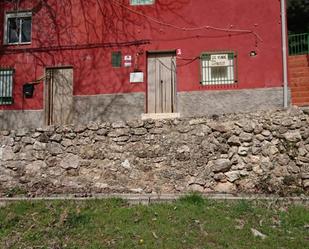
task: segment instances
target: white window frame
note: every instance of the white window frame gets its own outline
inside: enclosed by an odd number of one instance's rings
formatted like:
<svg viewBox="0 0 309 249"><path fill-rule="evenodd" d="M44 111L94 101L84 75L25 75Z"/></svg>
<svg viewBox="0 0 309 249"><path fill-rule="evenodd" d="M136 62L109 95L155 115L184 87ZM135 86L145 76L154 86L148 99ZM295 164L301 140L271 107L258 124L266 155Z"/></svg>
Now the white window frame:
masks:
<svg viewBox="0 0 309 249"><path fill-rule="evenodd" d="M231 51L222 51L224 52L218 51L220 52L214 51L216 52L204 52L202 53L200 59L201 61L200 65L201 69L201 84L206 86L227 85L231 85L237 83L237 69L236 56L235 52ZM228 55L228 59L226 63L228 65L210 65L212 64L210 58L214 55ZM216 68L220 68L221 67L225 67L226 69L227 75L224 77L220 77L218 78L214 77L213 78L212 69Z"/></svg>
<svg viewBox="0 0 309 249"><path fill-rule="evenodd" d="M13 12L7 13L5 14L4 31L4 44L7 45L12 45L27 44L31 44L32 38L32 12L30 11L23 11L21 12ZM21 35L23 33L19 32L19 41L17 42L9 42L8 27L8 20L12 18L28 18L30 17L31 19L31 38L30 42L22 42Z"/></svg>
<svg viewBox="0 0 309 249"><path fill-rule="evenodd" d="M136 6L145 5L153 5L155 2L155 0L130 0L130 5ZM147 2L144 2L145 1Z"/></svg>

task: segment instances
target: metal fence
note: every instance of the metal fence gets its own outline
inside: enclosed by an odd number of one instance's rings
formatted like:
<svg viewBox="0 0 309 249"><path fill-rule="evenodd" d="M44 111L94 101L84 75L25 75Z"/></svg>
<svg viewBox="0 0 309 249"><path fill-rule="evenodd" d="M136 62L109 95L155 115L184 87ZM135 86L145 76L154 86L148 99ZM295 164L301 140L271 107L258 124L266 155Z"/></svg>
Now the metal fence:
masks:
<svg viewBox="0 0 309 249"><path fill-rule="evenodd" d="M309 33L301 33L303 34L299 34L289 35L289 54L292 55L296 55L309 54Z"/></svg>
<svg viewBox="0 0 309 249"><path fill-rule="evenodd" d="M13 102L13 76L14 70L7 68L0 68L0 105L5 105L12 104Z"/></svg>

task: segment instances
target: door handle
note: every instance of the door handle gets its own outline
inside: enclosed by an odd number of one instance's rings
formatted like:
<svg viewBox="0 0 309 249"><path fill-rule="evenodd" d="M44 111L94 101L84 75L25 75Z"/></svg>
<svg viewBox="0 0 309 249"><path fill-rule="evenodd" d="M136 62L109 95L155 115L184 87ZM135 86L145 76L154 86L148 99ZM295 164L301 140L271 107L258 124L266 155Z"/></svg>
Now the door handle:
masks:
<svg viewBox="0 0 309 249"><path fill-rule="evenodd" d="M160 84L163 84L163 80L159 81L162 83Z"/></svg>

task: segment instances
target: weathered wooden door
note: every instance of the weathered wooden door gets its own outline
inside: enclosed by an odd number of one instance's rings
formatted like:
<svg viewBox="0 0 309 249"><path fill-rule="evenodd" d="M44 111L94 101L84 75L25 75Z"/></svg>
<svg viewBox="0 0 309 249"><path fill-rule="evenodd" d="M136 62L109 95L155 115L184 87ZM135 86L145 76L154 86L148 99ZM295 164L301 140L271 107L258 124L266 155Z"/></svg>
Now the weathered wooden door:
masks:
<svg viewBox="0 0 309 249"><path fill-rule="evenodd" d="M73 68L52 68L50 69L46 69L46 74L45 97L45 122L47 125L60 124L68 124L72 123L73 119Z"/></svg>
<svg viewBox="0 0 309 249"><path fill-rule="evenodd" d="M148 53L148 88L147 92L148 106L147 104L148 113L171 113L176 111L176 106L175 102L176 98L176 59L174 53Z"/></svg>

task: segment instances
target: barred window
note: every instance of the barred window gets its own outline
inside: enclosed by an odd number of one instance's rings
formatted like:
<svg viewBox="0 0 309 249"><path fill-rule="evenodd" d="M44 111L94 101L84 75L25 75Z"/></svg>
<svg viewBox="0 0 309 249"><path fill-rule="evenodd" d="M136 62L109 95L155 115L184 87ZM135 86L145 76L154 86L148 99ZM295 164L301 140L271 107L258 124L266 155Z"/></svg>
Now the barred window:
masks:
<svg viewBox="0 0 309 249"><path fill-rule="evenodd" d="M234 52L213 52L209 53L202 53L201 58L201 83L204 85L214 85L233 84L237 82L236 77L236 63L235 56Z"/></svg>
<svg viewBox="0 0 309 249"><path fill-rule="evenodd" d="M130 4L133 5L149 5L154 4L155 0L130 0Z"/></svg>
<svg viewBox="0 0 309 249"><path fill-rule="evenodd" d="M119 51L115 51L113 52L112 53L112 67L121 67L122 59L122 53Z"/></svg>
<svg viewBox="0 0 309 249"><path fill-rule="evenodd" d="M13 104L13 72L15 72L11 69L6 69L0 68L0 105L4 105Z"/></svg>
<svg viewBox="0 0 309 249"><path fill-rule="evenodd" d="M4 39L5 44L27 44L31 42L32 17L32 13L30 12L20 12L16 13L8 13L6 14L5 35L5 41Z"/></svg>

